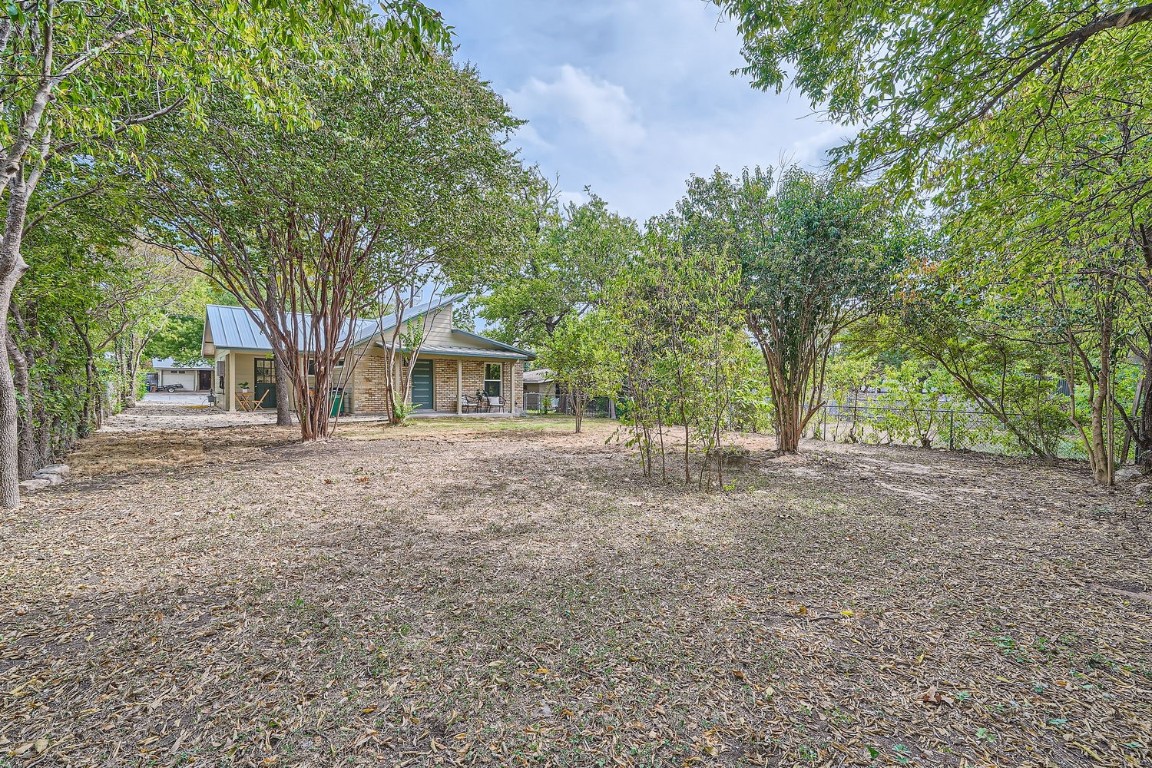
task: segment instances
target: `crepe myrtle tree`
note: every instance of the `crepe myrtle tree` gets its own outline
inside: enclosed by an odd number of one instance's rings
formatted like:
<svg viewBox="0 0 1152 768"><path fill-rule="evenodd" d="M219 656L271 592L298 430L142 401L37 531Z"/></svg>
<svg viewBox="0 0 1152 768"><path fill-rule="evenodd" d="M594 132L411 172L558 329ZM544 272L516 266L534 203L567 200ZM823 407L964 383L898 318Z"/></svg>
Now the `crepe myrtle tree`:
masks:
<svg viewBox="0 0 1152 768"><path fill-rule="evenodd" d="M0 203L6 209L0 243L0 354L0 508L14 508L19 502L17 451L18 404L8 356L8 312L13 293L27 266L21 251L29 211L36 207L36 189L46 168L57 158L91 158L121 149L128 158L141 150L147 124L182 109L195 115L211 83L227 82L252 105L290 118L297 111L299 92L281 85L286 51L311 52L310 33L332 30L350 23L362 23L369 11L356 0L235 0L168 0L162 4L143 0L12 0L0 18L0 94L4 117L0 122ZM412 43L430 37L444 44L449 34L437 15L415 0L385 0L385 33Z"/></svg>
<svg viewBox="0 0 1152 768"><path fill-rule="evenodd" d="M340 362L373 333L373 322L395 287L408 286L431 269L450 282L470 283L474 272L507 259L518 223L510 199L524 172L504 142L515 125L503 102L471 69L456 67L444 52L417 61L393 45L382 45L361 30L333 39L331 57L320 67L301 62L294 73L298 88L313 94L307 103L316 120L311 125L285 128L253 117L237 93L224 89L213 95L202 131L170 130L163 139L163 153L150 173L153 237L185 253L188 263L240 300L271 343L276 361L288 372L303 440L320 440L331 434L330 393L341 381ZM332 83L333 68L342 76Z"/></svg>
<svg viewBox="0 0 1152 768"><path fill-rule="evenodd" d="M902 261L901 220L887 210L870 189L792 167L783 168L777 181L770 169L747 169L737 178L718 170L709 178L693 177L673 216L687 249L709 248L737 262L742 278L745 321L762 354L770 387L779 451L796 452L805 427L823 404L825 364L837 334L874 310L889 293L895 271Z"/></svg>

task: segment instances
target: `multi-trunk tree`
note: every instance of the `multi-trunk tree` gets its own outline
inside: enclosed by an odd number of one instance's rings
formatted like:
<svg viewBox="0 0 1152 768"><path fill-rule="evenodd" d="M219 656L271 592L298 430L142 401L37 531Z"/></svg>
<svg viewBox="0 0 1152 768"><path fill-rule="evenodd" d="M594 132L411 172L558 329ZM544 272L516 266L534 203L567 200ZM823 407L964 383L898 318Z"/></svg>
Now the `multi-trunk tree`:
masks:
<svg viewBox="0 0 1152 768"><path fill-rule="evenodd" d="M160 160L150 174L153 237L180 251L188 263L240 300L270 341L276 361L287 372L303 439L316 441L330 434L331 391L342 384L339 368L357 346L378 335L380 313L392 314L389 303L395 290L431 273L448 282L474 283L477 272L504 270L503 261L514 256L516 213L511 201L524 173L504 143L515 122L500 99L469 69L458 67L443 52L418 60L362 29L327 42L324 67L299 63L294 74L296 87L309 92L310 124L278 126L251 114L240 95L221 88L209 101L202 131L172 131L165 137Z"/></svg>
<svg viewBox="0 0 1152 768"><path fill-rule="evenodd" d="M28 266L21 251L30 210L37 207L36 190L48 167L58 161L88 164L110 155L126 163L138 158L149 123L182 110L194 115L213 83L227 82L253 104L288 118L298 114L299 92L281 85L289 51L308 52L307 33L363 22L369 11L356 0L318 0L301 3L273 0L229 2L179 0L157 3L140 0L14 0L0 19L0 62L4 119L0 123L0 197L6 213L0 241L0 360L0 507L11 508L19 503L17 452L18 401L8 355L7 324L12 294ZM393 0L384 3L386 27L391 36L413 44L427 35L444 42L448 34L436 15L416 0Z"/></svg>
<svg viewBox="0 0 1152 768"><path fill-rule="evenodd" d="M672 218L687 249L706 247L728 255L739 265L742 280L745 321L764 358L774 411L774 423L780 451L795 452L806 425L823 404L825 362L838 333L875 310L891 291L895 270L902 264L908 244L905 219L886 205L875 191L789 166L775 179L770 171L755 168L735 177L718 171L709 178L693 177Z"/></svg>

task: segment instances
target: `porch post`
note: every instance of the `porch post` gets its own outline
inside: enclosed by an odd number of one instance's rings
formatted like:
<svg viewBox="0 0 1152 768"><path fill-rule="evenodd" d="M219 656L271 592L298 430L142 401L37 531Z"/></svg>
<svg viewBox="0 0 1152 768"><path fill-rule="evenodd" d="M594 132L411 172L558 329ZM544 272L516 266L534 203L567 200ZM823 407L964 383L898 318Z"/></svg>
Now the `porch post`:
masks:
<svg viewBox="0 0 1152 768"><path fill-rule="evenodd" d="M456 361L457 385L457 405L456 407L457 415L462 415L462 361L458 358Z"/></svg>
<svg viewBox="0 0 1152 768"><path fill-rule="evenodd" d="M227 372L225 383L225 396L227 399L227 410L230 412L236 412L236 406L235 392L236 386L236 356L233 351L229 351L226 356L227 362L226 368Z"/></svg>

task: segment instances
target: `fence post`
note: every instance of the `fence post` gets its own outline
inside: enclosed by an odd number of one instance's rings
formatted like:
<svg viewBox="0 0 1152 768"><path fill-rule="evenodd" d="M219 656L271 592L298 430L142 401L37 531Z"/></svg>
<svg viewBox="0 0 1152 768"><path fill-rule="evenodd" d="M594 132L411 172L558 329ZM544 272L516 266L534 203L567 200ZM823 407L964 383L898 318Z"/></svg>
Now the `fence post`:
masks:
<svg viewBox="0 0 1152 768"><path fill-rule="evenodd" d="M948 448L950 451L955 450L954 445L954 426L955 412L950 410L949 413L949 423L948 444Z"/></svg>

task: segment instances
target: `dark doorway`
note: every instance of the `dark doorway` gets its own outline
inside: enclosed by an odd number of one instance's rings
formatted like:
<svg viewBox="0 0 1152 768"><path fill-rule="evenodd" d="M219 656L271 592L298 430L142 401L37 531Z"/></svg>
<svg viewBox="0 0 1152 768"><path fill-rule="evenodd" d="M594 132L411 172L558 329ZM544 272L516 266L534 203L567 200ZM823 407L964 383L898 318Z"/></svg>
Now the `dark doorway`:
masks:
<svg viewBox="0 0 1152 768"><path fill-rule="evenodd" d="M212 371L208 370L203 370L198 372L198 385L197 389L201 391L211 390L212 386Z"/></svg>
<svg viewBox="0 0 1152 768"><path fill-rule="evenodd" d="M274 360L257 358L255 362L254 376L254 398L264 408L277 408L277 396L275 382L275 365Z"/></svg>

